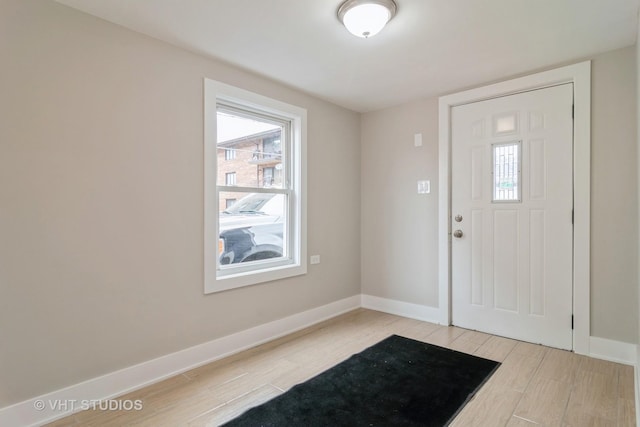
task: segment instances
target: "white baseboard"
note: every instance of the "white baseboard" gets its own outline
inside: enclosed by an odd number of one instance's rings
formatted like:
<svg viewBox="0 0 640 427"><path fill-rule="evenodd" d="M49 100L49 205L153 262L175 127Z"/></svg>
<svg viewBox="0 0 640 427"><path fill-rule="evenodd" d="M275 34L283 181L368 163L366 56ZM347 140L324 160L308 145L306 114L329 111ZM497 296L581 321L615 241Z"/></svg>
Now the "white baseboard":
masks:
<svg viewBox="0 0 640 427"><path fill-rule="evenodd" d="M442 324L439 320L441 314L438 308L415 304L368 295L362 294L362 307L373 310L379 311L404 317L410 318L437 324Z"/></svg>
<svg viewBox="0 0 640 427"><path fill-rule="evenodd" d="M635 366L637 361L638 354L637 356L636 344L632 344L623 342L606 339L592 336L590 339L589 352L588 356L604 360Z"/></svg>
<svg viewBox="0 0 640 427"><path fill-rule="evenodd" d="M365 308L414 319L440 324L440 312L438 308L420 305L362 294L362 307ZM640 347L633 344L617 341L596 337L589 337L589 353L587 356L599 359L635 366L640 362L640 355L636 349Z"/></svg>
<svg viewBox="0 0 640 427"><path fill-rule="evenodd" d="M640 427L640 344L636 346L636 360L634 372L635 374L635 405L636 419L637 427Z"/></svg>
<svg viewBox="0 0 640 427"><path fill-rule="evenodd" d="M355 309L361 306L360 294L230 335L111 373L59 390L0 409L0 426L37 426L69 415L83 409L78 402L110 399L186 371L308 327L320 322ZM66 407L57 405L56 402L67 402ZM42 410L36 410L37 405L43 405Z"/></svg>
<svg viewBox="0 0 640 427"><path fill-rule="evenodd" d="M37 426L69 415L84 408L71 405L63 409L54 405L55 402L73 402L106 400L146 386L210 362L220 359L305 328L360 307L414 319L440 324L440 310L436 308L363 294L354 296L208 342L117 371L0 409L0 426ZM590 336L590 351L588 356L635 366L636 408L640 408L640 345L626 343ZM43 402L45 407L41 410L36 410L37 404ZM640 427L640 411L636 411L638 415L638 427Z"/></svg>

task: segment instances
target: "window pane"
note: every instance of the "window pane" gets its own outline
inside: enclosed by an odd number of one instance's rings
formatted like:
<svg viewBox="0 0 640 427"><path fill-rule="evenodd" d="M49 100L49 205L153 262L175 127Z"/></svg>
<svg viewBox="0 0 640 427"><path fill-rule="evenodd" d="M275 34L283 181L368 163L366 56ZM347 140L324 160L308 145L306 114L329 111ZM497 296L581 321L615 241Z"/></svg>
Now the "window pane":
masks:
<svg viewBox="0 0 640 427"><path fill-rule="evenodd" d="M228 186L235 186L236 184L236 174L235 172L231 172L229 173L225 173L225 185Z"/></svg>
<svg viewBox="0 0 640 427"><path fill-rule="evenodd" d="M287 195L278 193L263 193L219 192L219 206L224 207L218 216L220 236L219 247L220 264L224 265L250 262L283 257L287 257L287 238L285 230Z"/></svg>
<svg viewBox="0 0 640 427"><path fill-rule="evenodd" d="M263 170L263 187L268 188L274 186L275 168L273 167L265 167Z"/></svg>
<svg viewBox="0 0 640 427"><path fill-rule="evenodd" d="M520 183L521 179L520 170L520 154L521 142L514 142L516 143L498 144L492 145L493 151L493 176L494 180L493 189L493 202L499 202L520 201Z"/></svg>
<svg viewBox="0 0 640 427"><path fill-rule="evenodd" d="M234 160L236 157L236 150L232 148L223 148L225 155L225 160Z"/></svg>
<svg viewBox="0 0 640 427"><path fill-rule="evenodd" d="M257 115L253 117L246 113L240 114L223 108L217 110L218 152L217 158L218 170L218 185L249 187L283 188L283 140L286 136L283 125L264 119ZM230 185L225 177L231 172L235 172L236 180Z"/></svg>

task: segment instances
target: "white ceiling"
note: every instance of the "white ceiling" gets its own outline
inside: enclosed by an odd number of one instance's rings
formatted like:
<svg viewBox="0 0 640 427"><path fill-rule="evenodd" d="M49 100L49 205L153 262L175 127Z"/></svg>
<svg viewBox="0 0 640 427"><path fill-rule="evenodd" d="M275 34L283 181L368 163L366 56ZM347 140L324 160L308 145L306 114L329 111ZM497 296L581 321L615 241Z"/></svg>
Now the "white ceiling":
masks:
<svg viewBox="0 0 640 427"><path fill-rule="evenodd" d="M362 39L349 34L335 16L342 0L57 0L64 4L175 45L233 64L359 112L375 110L420 98L434 96L562 63L578 60L589 56L635 43L639 0L398 0L398 14L381 33L370 39Z"/></svg>

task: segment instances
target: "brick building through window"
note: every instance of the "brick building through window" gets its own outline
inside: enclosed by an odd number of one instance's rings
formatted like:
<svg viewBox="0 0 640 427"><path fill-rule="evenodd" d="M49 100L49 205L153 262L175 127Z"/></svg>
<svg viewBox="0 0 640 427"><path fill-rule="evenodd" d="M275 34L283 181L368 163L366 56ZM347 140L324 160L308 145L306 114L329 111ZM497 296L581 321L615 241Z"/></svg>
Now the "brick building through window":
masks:
<svg viewBox="0 0 640 427"><path fill-rule="evenodd" d="M218 182L227 182L226 176L235 173L235 182L239 185L246 187L269 188L282 188L282 162L281 129L277 128L251 135L218 143ZM225 192L225 203L220 203L220 210L224 210L232 205L234 201L243 197L247 193L239 193Z"/></svg>

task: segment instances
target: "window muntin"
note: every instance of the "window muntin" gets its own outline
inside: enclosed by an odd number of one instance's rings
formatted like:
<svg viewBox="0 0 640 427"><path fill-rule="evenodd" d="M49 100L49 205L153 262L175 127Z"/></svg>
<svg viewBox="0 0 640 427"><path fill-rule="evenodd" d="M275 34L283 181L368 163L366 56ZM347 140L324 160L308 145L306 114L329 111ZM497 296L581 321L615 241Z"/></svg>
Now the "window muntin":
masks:
<svg viewBox="0 0 640 427"><path fill-rule="evenodd" d="M205 163L205 292L214 292L306 273L305 217L304 212L304 161L306 126L306 110L209 80L205 81L205 155L207 159ZM235 181L229 181L226 174L235 173ZM234 159L228 154L232 149L235 154Z"/></svg>

